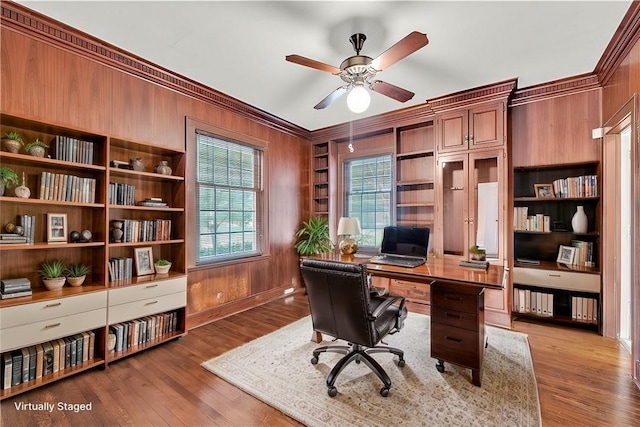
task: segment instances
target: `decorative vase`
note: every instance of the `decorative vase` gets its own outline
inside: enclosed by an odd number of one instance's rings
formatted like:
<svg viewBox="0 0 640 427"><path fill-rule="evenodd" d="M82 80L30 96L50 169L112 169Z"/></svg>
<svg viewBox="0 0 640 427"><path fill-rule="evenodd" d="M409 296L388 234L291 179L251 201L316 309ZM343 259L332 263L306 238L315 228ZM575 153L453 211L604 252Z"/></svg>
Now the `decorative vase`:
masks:
<svg viewBox="0 0 640 427"><path fill-rule="evenodd" d="M573 232L578 233L587 233L588 226L588 222L586 214L585 214L583 206L577 206L577 211L573 216L571 222Z"/></svg>
<svg viewBox="0 0 640 427"><path fill-rule="evenodd" d="M84 276L74 277L67 277L67 282L68 282L70 286L77 287L75 286L80 286L84 283L86 276L87 275L82 275Z"/></svg>
<svg viewBox="0 0 640 427"><path fill-rule="evenodd" d="M111 234L112 242L117 243L118 243L122 242L123 232L122 227L123 229L123 222L121 221L113 221L112 223L112 227Z"/></svg>
<svg viewBox="0 0 640 427"><path fill-rule="evenodd" d="M43 158L45 155L45 148L40 146L34 146L29 149L29 154L33 156Z"/></svg>
<svg viewBox="0 0 640 427"><path fill-rule="evenodd" d="M158 174L166 175L170 175L172 174L172 170L168 163L168 161L161 161L156 167L155 169Z"/></svg>
<svg viewBox="0 0 640 427"><path fill-rule="evenodd" d="M23 171L22 182L22 184L14 189L14 194L15 192L16 197L22 198L26 198L25 199L30 197L31 193L30 189L25 185L25 175Z"/></svg>
<svg viewBox="0 0 640 427"><path fill-rule="evenodd" d="M169 271L171 267L171 263L167 265L158 265L156 264L154 265L156 274L167 274Z"/></svg>
<svg viewBox="0 0 640 427"><path fill-rule="evenodd" d="M21 149L22 145L21 143L12 139L7 138L3 138L2 140L5 148L8 152L15 153L19 153L20 149Z"/></svg>
<svg viewBox="0 0 640 427"><path fill-rule="evenodd" d="M131 159L130 160L130 165L132 169L132 170L136 171L140 171L140 172L144 171L144 165L141 158L133 158Z"/></svg>
<svg viewBox="0 0 640 427"><path fill-rule="evenodd" d="M56 278L44 279L43 280L44 285L47 290L52 291L59 290L64 286L66 279L65 277L60 277Z"/></svg>

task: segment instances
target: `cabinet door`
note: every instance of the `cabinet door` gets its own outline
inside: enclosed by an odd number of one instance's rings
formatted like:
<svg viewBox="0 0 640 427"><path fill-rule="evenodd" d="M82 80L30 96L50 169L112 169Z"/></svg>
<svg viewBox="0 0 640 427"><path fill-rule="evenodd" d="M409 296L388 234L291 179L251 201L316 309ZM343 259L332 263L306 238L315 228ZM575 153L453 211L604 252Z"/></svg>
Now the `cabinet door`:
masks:
<svg viewBox="0 0 640 427"><path fill-rule="evenodd" d="M468 246L468 211L469 207L468 186L468 154L459 154L457 155L440 156L438 161L439 191L438 222L439 229L437 247L437 252L444 255L465 256Z"/></svg>
<svg viewBox="0 0 640 427"><path fill-rule="evenodd" d="M469 141L468 134L468 111L465 109L444 113L437 116L437 124L438 146L440 153L460 151L467 150Z"/></svg>
<svg viewBox="0 0 640 427"><path fill-rule="evenodd" d="M504 125L505 107L503 103L491 104L478 106L470 109L468 114L469 128L468 140L469 149L486 148L504 145Z"/></svg>

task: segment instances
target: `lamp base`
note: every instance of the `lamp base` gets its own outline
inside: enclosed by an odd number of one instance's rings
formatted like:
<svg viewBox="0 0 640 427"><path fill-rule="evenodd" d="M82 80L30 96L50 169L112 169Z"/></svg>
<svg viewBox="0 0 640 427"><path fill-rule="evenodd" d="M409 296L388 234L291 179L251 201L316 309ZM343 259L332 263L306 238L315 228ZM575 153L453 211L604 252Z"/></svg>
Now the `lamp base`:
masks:
<svg viewBox="0 0 640 427"><path fill-rule="evenodd" d="M342 254L345 255L351 255L356 253L358 249L358 245L356 240L352 238L345 238L339 243L339 247Z"/></svg>

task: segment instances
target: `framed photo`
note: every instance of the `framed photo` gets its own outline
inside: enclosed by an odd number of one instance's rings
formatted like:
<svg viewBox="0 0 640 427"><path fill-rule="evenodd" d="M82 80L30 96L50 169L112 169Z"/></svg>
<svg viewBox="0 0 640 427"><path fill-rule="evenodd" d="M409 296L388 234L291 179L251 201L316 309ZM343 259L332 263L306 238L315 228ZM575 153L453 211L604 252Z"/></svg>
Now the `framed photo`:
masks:
<svg viewBox="0 0 640 427"><path fill-rule="evenodd" d="M134 259L136 270L137 276L140 276L152 274L155 272L153 262L153 256L152 247L142 247L140 248L134 248L134 252L135 254Z"/></svg>
<svg viewBox="0 0 640 427"><path fill-rule="evenodd" d="M554 195L553 185L551 184L534 184L534 186L535 194L536 198L552 198L556 195Z"/></svg>
<svg viewBox="0 0 640 427"><path fill-rule="evenodd" d="M67 242L67 214L59 213L47 213L47 242Z"/></svg>
<svg viewBox="0 0 640 427"><path fill-rule="evenodd" d="M573 262L576 250L576 247L560 245L557 260L558 263L573 264Z"/></svg>

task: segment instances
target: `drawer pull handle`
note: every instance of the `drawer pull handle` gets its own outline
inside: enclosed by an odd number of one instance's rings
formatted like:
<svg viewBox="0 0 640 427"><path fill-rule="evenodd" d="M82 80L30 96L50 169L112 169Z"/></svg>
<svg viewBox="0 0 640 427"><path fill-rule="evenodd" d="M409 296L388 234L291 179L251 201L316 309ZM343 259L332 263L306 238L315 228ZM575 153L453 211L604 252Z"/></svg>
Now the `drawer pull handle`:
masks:
<svg viewBox="0 0 640 427"><path fill-rule="evenodd" d="M559 274L554 274L548 273L548 276L551 277L561 277L561 275Z"/></svg>
<svg viewBox="0 0 640 427"><path fill-rule="evenodd" d="M156 304L159 302L157 300L155 301L145 303L145 306Z"/></svg>
<svg viewBox="0 0 640 427"><path fill-rule="evenodd" d="M59 306L61 305L61 302L55 302L57 303L53 303L45 305L45 308L47 308Z"/></svg>
<svg viewBox="0 0 640 427"><path fill-rule="evenodd" d="M154 288L158 286L158 284L154 284L152 285L148 285L144 288Z"/></svg>
<svg viewBox="0 0 640 427"><path fill-rule="evenodd" d="M452 341L457 343L461 343L462 341L462 339L461 338L457 338L446 336L446 340Z"/></svg>
<svg viewBox="0 0 640 427"><path fill-rule="evenodd" d="M58 323L47 325L46 324L45 329L49 329L57 327L61 325L61 324L59 321Z"/></svg>
<svg viewBox="0 0 640 427"><path fill-rule="evenodd" d="M444 295L445 300L454 301L462 301L462 298L458 296Z"/></svg>
<svg viewBox="0 0 640 427"><path fill-rule="evenodd" d="M448 317L459 319L463 318L462 317L461 315L449 313L448 312L444 314Z"/></svg>

